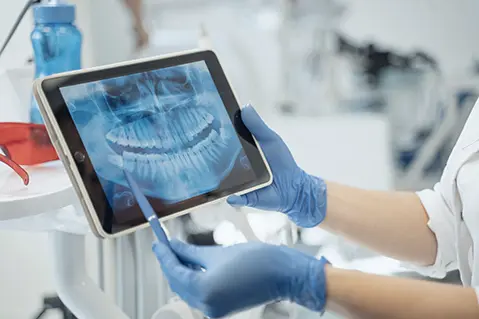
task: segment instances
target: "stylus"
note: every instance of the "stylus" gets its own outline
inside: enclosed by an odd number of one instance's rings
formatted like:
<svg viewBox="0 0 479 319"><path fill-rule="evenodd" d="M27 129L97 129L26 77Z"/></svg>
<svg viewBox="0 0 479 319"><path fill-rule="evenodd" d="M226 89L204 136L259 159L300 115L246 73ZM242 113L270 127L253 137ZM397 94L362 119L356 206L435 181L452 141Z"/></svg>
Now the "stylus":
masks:
<svg viewBox="0 0 479 319"><path fill-rule="evenodd" d="M163 243L169 247L169 241L161 225L157 216L152 207L145 196L141 191L138 185L133 178L130 173L125 170L124 174L130 186L130 188L143 214L149 223L153 231L159 242Z"/></svg>

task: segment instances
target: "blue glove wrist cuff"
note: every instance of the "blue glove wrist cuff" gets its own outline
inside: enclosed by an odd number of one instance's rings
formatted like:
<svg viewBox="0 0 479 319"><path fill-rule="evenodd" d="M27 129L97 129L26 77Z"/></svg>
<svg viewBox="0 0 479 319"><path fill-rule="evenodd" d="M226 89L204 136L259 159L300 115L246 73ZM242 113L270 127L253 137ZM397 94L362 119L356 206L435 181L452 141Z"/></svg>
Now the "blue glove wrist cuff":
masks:
<svg viewBox="0 0 479 319"><path fill-rule="evenodd" d="M319 260L315 259L310 262L306 275L303 280L300 280L292 285L291 300L292 301L311 310L323 314L324 314L327 297L326 287L325 268L326 264L330 264L326 258L323 257Z"/></svg>
<svg viewBox="0 0 479 319"><path fill-rule="evenodd" d="M290 209L285 212L290 219L297 225L301 227L308 228L314 227L321 223L325 219L327 204L327 187L325 182L320 178L308 174L301 170L301 181L296 192L296 197L293 204Z"/></svg>

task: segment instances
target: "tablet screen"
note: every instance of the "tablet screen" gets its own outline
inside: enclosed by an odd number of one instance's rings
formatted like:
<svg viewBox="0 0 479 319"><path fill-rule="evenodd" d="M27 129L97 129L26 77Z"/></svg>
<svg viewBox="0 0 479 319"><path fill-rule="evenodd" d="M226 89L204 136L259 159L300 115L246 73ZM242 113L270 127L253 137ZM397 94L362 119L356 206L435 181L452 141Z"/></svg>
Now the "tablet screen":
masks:
<svg viewBox="0 0 479 319"><path fill-rule="evenodd" d="M123 168L131 173L156 210L165 216L175 210L170 208L207 193L231 189L255 180L255 172L238 136L205 61L197 61L190 63L90 82L60 87L61 94L113 212L115 223L128 225L140 217L130 209L136 205L123 173Z"/></svg>

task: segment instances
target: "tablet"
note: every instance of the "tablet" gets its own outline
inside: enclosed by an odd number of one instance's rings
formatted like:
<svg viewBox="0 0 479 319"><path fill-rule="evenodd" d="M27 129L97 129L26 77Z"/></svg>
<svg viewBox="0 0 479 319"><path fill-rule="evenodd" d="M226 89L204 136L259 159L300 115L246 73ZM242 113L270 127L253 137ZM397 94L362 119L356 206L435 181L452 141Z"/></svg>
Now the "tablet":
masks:
<svg viewBox="0 0 479 319"><path fill-rule="evenodd" d="M130 189L123 170L132 174L161 221L184 214L196 207L215 202L233 194L243 194L271 184L272 174L258 144L242 122L238 103L215 53L211 51L191 51L182 53L60 74L37 80L34 85L34 93L52 141L70 177L94 233L103 238L116 237L146 226L146 221Z"/></svg>

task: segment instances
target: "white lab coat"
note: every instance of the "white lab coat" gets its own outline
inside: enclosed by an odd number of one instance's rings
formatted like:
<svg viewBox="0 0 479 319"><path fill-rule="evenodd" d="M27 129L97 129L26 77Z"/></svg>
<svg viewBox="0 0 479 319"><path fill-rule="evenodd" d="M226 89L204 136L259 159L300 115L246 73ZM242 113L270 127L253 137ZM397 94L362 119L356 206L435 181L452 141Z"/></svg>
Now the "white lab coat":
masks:
<svg viewBox="0 0 479 319"><path fill-rule="evenodd" d="M433 190L425 190L417 192L426 210L429 217L428 227L435 233L438 244L438 248L436 260L433 266L417 268L420 273L434 277L443 278L446 272L455 269L459 269L463 285L475 288L479 298L479 100L474 107L464 128L450 156L440 181L435 185Z"/></svg>

